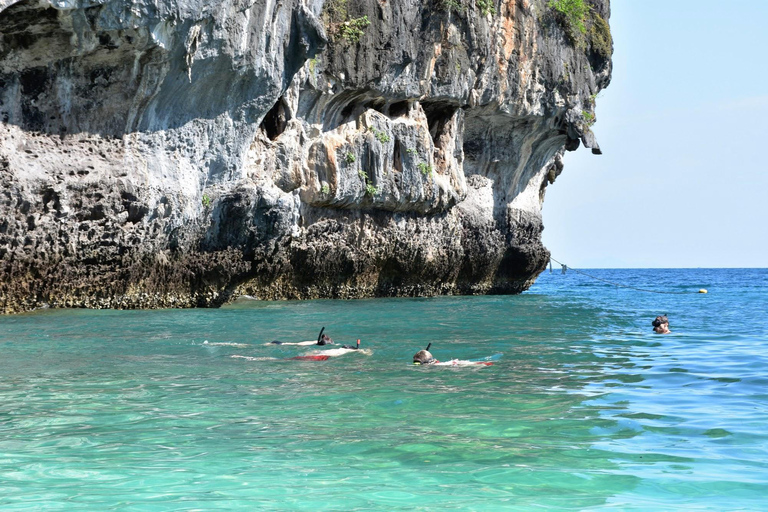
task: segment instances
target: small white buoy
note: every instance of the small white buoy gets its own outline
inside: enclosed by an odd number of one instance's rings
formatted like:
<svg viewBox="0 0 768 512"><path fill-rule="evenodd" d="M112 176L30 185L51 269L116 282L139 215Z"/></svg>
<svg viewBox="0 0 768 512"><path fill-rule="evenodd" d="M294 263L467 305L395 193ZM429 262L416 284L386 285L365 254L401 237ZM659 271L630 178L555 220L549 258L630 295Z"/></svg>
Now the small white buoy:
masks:
<svg viewBox="0 0 768 512"><path fill-rule="evenodd" d="M707 290L702 288L703 289L699 289L698 293L703 294L707 294L708 292Z"/></svg>

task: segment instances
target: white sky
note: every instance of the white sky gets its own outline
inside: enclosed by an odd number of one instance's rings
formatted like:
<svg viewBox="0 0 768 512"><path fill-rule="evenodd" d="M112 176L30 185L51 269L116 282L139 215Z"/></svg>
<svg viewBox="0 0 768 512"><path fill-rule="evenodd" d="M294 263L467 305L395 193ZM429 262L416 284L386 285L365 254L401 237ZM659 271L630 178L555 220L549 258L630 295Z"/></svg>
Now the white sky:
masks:
<svg viewBox="0 0 768 512"><path fill-rule="evenodd" d="M593 128L604 154L597 157L584 148L566 155L564 172L547 191L544 206L544 242L556 259L574 267L616 268L669 267L768 267L768 167L764 148L768 146L768 0L734 0L727 2L711 0L613 0L610 24L614 40L614 66L612 84L597 98L597 123Z"/></svg>

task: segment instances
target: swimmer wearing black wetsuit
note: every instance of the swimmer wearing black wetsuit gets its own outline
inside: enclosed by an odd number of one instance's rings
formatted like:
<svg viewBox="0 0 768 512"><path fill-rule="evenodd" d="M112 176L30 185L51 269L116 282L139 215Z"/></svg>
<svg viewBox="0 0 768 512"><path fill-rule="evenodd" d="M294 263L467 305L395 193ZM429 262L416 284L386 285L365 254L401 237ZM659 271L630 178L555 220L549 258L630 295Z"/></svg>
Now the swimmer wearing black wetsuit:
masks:
<svg viewBox="0 0 768 512"><path fill-rule="evenodd" d="M324 326L320 332L318 336L317 341L315 344L321 346L330 345L334 344L333 340L328 336L324 334ZM285 343L289 345L308 345L312 342L301 342L299 343ZM284 342L274 340L269 343L273 344L280 345L284 344Z"/></svg>

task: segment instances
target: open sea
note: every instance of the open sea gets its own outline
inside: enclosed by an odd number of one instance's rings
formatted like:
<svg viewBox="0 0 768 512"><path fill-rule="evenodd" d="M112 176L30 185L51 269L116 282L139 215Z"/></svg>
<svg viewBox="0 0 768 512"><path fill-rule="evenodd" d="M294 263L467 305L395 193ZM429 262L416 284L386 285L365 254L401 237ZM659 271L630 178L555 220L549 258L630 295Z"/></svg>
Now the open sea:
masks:
<svg viewBox="0 0 768 512"><path fill-rule="evenodd" d="M610 282L673 293L644 293L560 269L546 273L523 295L341 301L269 302L243 300L218 310L105 311L51 310L0 318L0 511L381 510L767 510L768 502L768 269L590 270L585 272ZM338 343L361 341L361 350L323 361L291 360L326 347L264 345L271 340L298 341L315 339L321 327ZM493 366L451 367L413 366L411 356L428 344L438 360L496 357ZM673 334L653 335L652 318L667 313Z"/></svg>

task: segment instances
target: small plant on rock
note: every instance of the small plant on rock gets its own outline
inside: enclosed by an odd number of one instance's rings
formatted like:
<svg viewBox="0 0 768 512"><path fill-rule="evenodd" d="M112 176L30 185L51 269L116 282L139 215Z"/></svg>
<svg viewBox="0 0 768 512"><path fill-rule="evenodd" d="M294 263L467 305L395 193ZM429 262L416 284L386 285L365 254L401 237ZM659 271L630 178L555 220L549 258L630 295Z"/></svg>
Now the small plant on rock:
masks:
<svg viewBox="0 0 768 512"><path fill-rule="evenodd" d="M587 31L585 23L586 18L589 11L589 7L584 0L550 0L547 6L556 12L568 35L575 44L583 44L584 36Z"/></svg>
<svg viewBox="0 0 768 512"><path fill-rule="evenodd" d="M440 0L440 4L444 11L450 12L453 11L457 13L462 13L465 11L465 7L460 0Z"/></svg>
<svg viewBox="0 0 768 512"><path fill-rule="evenodd" d="M417 154L417 150L414 148L408 148L406 151L406 153L410 155L414 155Z"/></svg>
<svg viewBox="0 0 768 512"><path fill-rule="evenodd" d="M483 16L487 16L488 14L495 15L496 11L494 4L494 0L476 0L475 3L477 7L480 11Z"/></svg>
<svg viewBox="0 0 768 512"><path fill-rule="evenodd" d="M349 152L347 152L345 156L345 159L346 163L350 164L355 162L356 161L356 157L353 153Z"/></svg>
<svg viewBox="0 0 768 512"><path fill-rule="evenodd" d="M588 34L588 38L592 49L601 59L608 61L613 53L613 43L609 25L599 14L593 14L593 22Z"/></svg>
<svg viewBox="0 0 768 512"><path fill-rule="evenodd" d="M424 162L420 162L417 166L421 173L426 176L427 175L431 174L433 170L431 166Z"/></svg>
<svg viewBox="0 0 768 512"><path fill-rule="evenodd" d="M382 143L386 143L390 141L391 140L389 136L386 132L380 131L373 127L371 127L370 130L374 135L378 141Z"/></svg>
<svg viewBox="0 0 768 512"><path fill-rule="evenodd" d="M206 194L205 193L202 197L202 204L204 208L210 208L212 204L212 199Z"/></svg>
<svg viewBox="0 0 768 512"><path fill-rule="evenodd" d="M371 184L367 184L365 188L367 194L371 196L375 195L378 191L377 187Z"/></svg>
<svg viewBox="0 0 768 512"><path fill-rule="evenodd" d="M352 19L342 22L339 26L339 35L348 42L353 44L359 42L365 28L370 25L370 21L366 15L359 18Z"/></svg>
<svg viewBox="0 0 768 512"><path fill-rule="evenodd" d="M358 173L359 177L363 179L363 180L367 180L368 178L368 176L366 172L362 170L359 170Z"/></svg>
<svg viewBox="0 0 768 512"><path fill-rule="evenodd" d="M323 16L328 18L330 22L336 23L348 19L348 0L325 0L323 7Z"/></svg>
<svg viewBox="0 0 768 512"><path fill-rule="evenodd" d="M330 192L330 188L328 184L326 183L327 184L323 184L321 188L321 193L325 195L328 195Z"/></svg>

